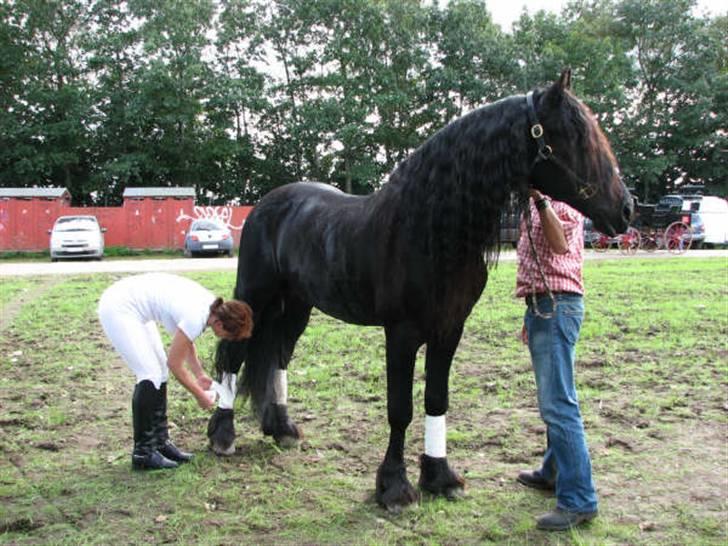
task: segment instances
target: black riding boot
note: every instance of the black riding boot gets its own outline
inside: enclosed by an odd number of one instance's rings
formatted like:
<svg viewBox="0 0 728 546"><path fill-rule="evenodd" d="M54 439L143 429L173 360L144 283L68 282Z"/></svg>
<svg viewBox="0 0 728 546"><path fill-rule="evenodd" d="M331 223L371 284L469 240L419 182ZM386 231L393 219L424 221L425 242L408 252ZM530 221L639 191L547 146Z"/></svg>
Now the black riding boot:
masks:
<svg viewBox="0 0 728 546"><path fill-rule="evenodd" d="M192 454L179 450L169 439L167 412L167 384L165 381L161 386L159 393L158 403L155 409L154 415L155 425L155 435L158 451L168 459L180 463L188 462L193 458Z"/></svg>
<svg viewBox="0 0 728 546"><path fill-rule="evenodd" d="M144 380L136 384L133 395L132 404L134 436L134 449L132 455L132 469L137 470L177 468L178 464L168 459L158 451L155 435L155 410L158 403L159 392L151 381Z"/></svg>

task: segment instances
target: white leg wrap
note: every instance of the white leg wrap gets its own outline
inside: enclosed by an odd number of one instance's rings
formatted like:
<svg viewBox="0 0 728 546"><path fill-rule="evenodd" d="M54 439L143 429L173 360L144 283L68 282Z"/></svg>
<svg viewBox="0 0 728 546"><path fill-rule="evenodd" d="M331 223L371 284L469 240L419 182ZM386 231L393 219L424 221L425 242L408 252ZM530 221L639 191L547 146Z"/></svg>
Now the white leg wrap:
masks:
<svg viewBox="0 0 728 546"><path fill-rule="evenodd" d="M287 405L287 370L276 370L274 378L274 385L275 403L281 405Z"/></svg>
<svg viewBox="0 0 728 546"><path fill-rule="evenodd" d="M212 389L219 395L218 403L218 407L222 409L232 409L234 403L236 392L236 374L231 374L224 371L221 383L213 381Z"/></svg>
<svg viewBox="0 0 728 546"><path fill-rule="evenodd" d="M425 424L425 454L434 458L442 458L446 457L446 422L445 415L435 417L426 415Z"/></svg>

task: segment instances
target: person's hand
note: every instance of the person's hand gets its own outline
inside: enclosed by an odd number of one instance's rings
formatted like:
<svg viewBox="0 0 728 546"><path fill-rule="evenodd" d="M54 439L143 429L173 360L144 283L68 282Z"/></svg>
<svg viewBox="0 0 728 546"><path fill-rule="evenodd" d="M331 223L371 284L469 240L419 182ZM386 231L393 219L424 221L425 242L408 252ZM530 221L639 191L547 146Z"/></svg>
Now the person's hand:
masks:
<svg viewBox="0 0 728 546"><path fill-rule="evenodd" d="M200 395L196 396L198 404L202 409L207 410L212 409L214 405L214 399L207 394L204 390Z"/></svg>
<svg viewBox="0 0 728 546"><path fill-rule="evenodd" d="M529 194L531 198L532 198L534 202L544 197L542 193L536 189L534 188L530 188L529 190Z"/></svg>
<svg viewBox="0 0 728 546"><path fill-rule="evenodd" d="M196 378L198 384L202 389L206 391L211 389L212 385L212 380L208 375L203 373L204 374L202 374Z"/></svg>

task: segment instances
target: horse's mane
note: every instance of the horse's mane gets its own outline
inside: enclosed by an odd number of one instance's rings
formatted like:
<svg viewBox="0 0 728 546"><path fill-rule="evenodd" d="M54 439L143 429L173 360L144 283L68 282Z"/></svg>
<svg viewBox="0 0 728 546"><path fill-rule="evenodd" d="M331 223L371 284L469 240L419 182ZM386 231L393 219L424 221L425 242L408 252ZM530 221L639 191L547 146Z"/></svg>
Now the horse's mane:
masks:
<svg viewBox="0 0 728 546"><path fill-rule="evenodd" d="M521 96L508 98L478 109L451 123L436 133L399 165L390 177L389 184L401 187L403 202L407 204L403 209L401 223L410 233L417 234L415 244L421 245L421 250L441 264L432 264L441 273L448 273L447 269L474 256L485 257L487 263L492 265L498 256L501 213L508 210L517 200L511 199L511 194L524 195L530 164L527 160L528 142L524 136L526 132L525 99Z"/></svg>

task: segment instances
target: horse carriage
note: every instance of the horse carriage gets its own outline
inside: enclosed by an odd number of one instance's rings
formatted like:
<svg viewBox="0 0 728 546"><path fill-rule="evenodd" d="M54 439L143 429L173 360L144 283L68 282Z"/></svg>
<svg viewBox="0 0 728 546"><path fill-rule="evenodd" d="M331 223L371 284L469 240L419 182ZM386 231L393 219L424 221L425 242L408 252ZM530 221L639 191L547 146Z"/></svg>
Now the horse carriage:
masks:
<svg viewBox="0 0 728 546"><path fill-rule="evenodd" d="M587 242L596 252L605 252L614 245L624 254L632 255L639 249L650 252L663 249L678 254L684 252L690 248L693 240L692 215L690 211L680 211L673 208L660 208L653 204L637 204L632 224L626 232L615 237L611 237L597 231L593 231L586 236Z"/></svg>

